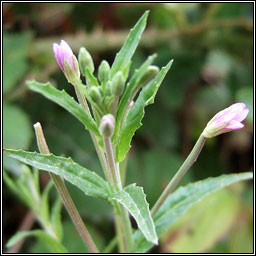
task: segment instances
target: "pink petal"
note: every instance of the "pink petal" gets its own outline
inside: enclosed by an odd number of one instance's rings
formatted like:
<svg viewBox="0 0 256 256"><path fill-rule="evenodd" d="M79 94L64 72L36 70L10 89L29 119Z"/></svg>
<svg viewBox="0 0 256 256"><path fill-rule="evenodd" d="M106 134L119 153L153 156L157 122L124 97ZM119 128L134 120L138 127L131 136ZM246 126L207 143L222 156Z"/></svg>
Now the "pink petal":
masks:
<svg viewBox="0 0 256 256"><path fill-rule="evenodd" d="M241 111L246 107L244 103L236 103L234 104L233 104L229 107L223 110L216 114L216 119L222 118L223 117L227 115L233 115L233 113L236 113Z"/></svg>
<svg viewBox="0 0 256 256"><path fill-rule="evenodd" d="M69 64L73 69L75 72L75 69L73 61L73 54L72 50L68 44L63 40L62 39L59 45L55 43L53 45L53 51L57 60L58 63L62 70L64 71L64 64L66 58Z"/></svg>
<svg viewBox="0 0 256 256"><path fill-rule="evenodd" d="M239 122L243 121L247 116L249 111L249 109L248 108L244 108L242 112L236 115L234 119L232 120L235 120Z"/></svg>
<svg viewBox="0 0 256 256"><path fill-rule="evenodd" d="M225 129L235 130L243 128L245 126L243 124L235 120L231 120L229 124Z"/></svg>

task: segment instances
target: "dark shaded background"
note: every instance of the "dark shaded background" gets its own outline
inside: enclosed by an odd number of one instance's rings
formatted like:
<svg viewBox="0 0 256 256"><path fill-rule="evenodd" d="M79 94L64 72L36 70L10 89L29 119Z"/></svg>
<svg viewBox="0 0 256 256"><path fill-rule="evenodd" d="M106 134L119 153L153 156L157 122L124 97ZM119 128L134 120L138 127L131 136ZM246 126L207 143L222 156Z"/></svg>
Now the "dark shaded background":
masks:
<svg viewBox="0 0 256 256"><path fill-rule="evenodd" d="M136 132L130 153L127 174L127 183L135 182L144 187L150 206L154 203L167 183L179 167L210 118L218 111L236 102L245 102L250 110L243 129L208 140L197 162L182 180L181 185L208 177L229 173L252 171L253 161L253 3L174 3L170 4L134 3L3 3L3 94L3 143L6 148L19 148L32 151L37 150L32 125L38 121L42 124L50 150L56 155L70 156L80 164L100 173L100 168L90 138L81 125L70 115L58 106L39 95L28 90L24 82L28 79L35 79L41 82L51 81L52 84L74 96L73 90L58 67L52 51L52 43L65 39L77 55L80 46L84 46L91 52L96 68L103 58L111 64L131 28L146 10L150 10L148 24L133 59L132 70L140 65L148 55L156 52L158 57L155 63L160 67L166 64L170 59L174 59L174 63L163 83L156 98L154 105L147 107L142 128ZM190 252L233 253L243 253L252 252L252 184L243 182L233 186L203 201L173 227L162 240L161 245L153 252L184 252L185 248ZM87 197L75 188L68 186L81 213L99 240L102 248L107 245L114 233L111 209L105 202ZM4 185L3 210L3 244L17 231L27 213L27 209ZM64 243L71 252L83 252L83 246L65 211L63 211L64 235ZM27 239L19 252L47 252L41 243L33 239ZM4 168L15 176L20 172L20 164L4 157ZM41 179L42 187L47 181L47 175L42 174ZM210 209L204 213L198 209ZM39 227L35 222L32 228Z"/></svg>

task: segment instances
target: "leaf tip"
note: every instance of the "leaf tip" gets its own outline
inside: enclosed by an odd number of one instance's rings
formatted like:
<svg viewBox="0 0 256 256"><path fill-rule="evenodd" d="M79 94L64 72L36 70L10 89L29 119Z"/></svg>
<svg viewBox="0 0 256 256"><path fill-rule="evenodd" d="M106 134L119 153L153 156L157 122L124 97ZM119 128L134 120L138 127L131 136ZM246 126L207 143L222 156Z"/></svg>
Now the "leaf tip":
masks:
<svg viewBox="0 0 256 256"><path fill-rule="evenodd" d="M143 17L147 18L150 12L150 10L146 10L143 15Z"/></svg>

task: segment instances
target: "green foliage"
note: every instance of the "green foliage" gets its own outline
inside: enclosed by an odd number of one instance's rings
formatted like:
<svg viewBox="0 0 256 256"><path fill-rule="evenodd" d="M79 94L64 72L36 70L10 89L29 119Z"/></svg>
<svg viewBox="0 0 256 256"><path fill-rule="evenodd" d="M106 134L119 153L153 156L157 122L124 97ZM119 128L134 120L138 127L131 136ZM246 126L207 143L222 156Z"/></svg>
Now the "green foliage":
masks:
<svg viewBox="0 0 256 256"><path fill-rule="evenodd" d="M24 76L29 69L29 65L27 59L27 51L30 43L31 43L33 36L31 32L27 32L22 34L9 34L5 33L3 37L3 63L4 61L3 70L3 93L9 93L14 87L18 85L19 80Z"/></svg>
<svg viewBox="0 0 256 256"><path fill-rule="evenodd" d="M154 103L154 98L161 83L165 76L169 70L173 61L171 61L160 71L158 75L143 88L139 96L134 105L128 113L126 119L125 117L124 123L122 128L119 142L117 146L116 155L116 161L122 161L124 158L130 147L130 143L135 132L142 124L141 121L144 115L144 108L148 105Z"/></svg>
<svg viewBox="0 0 256 256"><path fill-rule="evenodd" d="M143 188L139 187L138 188L135 184L131 184L120 191L112 195L111 195L110 199L118 202L122 204L130 213L135 219L137 223L139 228L147 240L155 244L159 243L158 242L158 239L156 233L155 228L149 209L149 205L146 200L146 196L143 191Z"/></svg>
<svg viewBox="0 0 256 256"><path fill-rule="evenodd" d="M101 198L107 198L109 190L108 185L102 178L95 173L81 166L76 163L70 158L59 157L52 155L45 155L34 152L27 152L20 150L11 150L5 149L5 153L10 156L34 167L43 170L59 175L65 179L69 182L81 189L84 193L91 196L95 196Z"/></svg>
<svg viewBox="0 0 256 256"><path fill-rule="evenodd" d="M4 103L3 108L3 146L7 148L20 149L18 148L28 149L32 138L32 130L31 123L28 116L22 109L15 105L7 103ZM20 165L14 160L6 156L4 156L3 164L5 168L13 172L20 173Z"/></svg>
<svg viewBox="0 0 256 256"><path fill-rule="evenodd" d="M50 220L52 224L54 232L55 233L58 240L61 241L63 237L63 230L62 225L61 218L62 202L60 197L58 197L55 201L54 205L53 205L50 218L51 218Z"/></svg>
<svg viewBox="0 0 256 256"><path fill-rule="evenodd" d="M82 106L77 103L72 97L67 94L64 90L60 91L51 86L49 82L45 84L34 81L30 81L28 82L27 83L29 88L32 90L42 94L47 98L51 100L57 104L61 106L77 118L80 122L84 124L85 128L92 131L97 135L99 135L96 123L95 122L88 113L89 112L86 112Z"/></svg>
<svg viewBox="0 0 256 256"><path fill-rule="evenodd" d="M162 238L162 243L166 245L167 251L170 251L174 253L194 253L207 252L234 224L237 218L239 207L239 199L236 194L229 190L225 189L221 189L221 190L208 196L191 208L180 218L173 224L167 234ZM171 244L168 245L167 238L173 235L171 234L177 234Z"/></svg>
<svg viewBox="0 0 256 256"><path fill-rule="evenodd" d="M30 231L24 231L18 232L8 241L7 246L8 247L10 247L22 239L32 236L34 236L42 241L47 247L51 253L67 253L67 251L65 247L59 242L56 240L50 235L44 231L40 230L32 230Z"/></svg>
<svg viewBox="0 0 256 256"><path fill-rule="evenodd" d="M153 247L154 238L146 235L155 233L145 194L150 205L155 202L168 181L173 176L202 128L216 112L235 102L244 102L250 110L243 131L248 139L241 147L236 147L228 141L229 135L214 140L207 142L198 162L184 178L182 184L209 176L217 176L224 170L239 172L252 165L252 161L248 161L251 150L250 138L252 134L253 112L253 13L253 3L165 3L153 4L135 3L131 4L121 3L117 5L113 3L87 4L76 3L44 4L39 9L36 5L25 3L5 4L3 52L4 134L4 147L33 151L36 147L31 143L32 129L27 113L33 122L39 121L43 122L48 145L52 152L62 155L71 155L73 159L92 170L101 171L89 135L68 115L57 108L46 107L37 96L29 94L22 86L25 75L32 73L36 80L45 82L49 78L53 84L65 85L64 76L56 75L52 50L52 38L61 34L68 38L75 55L82 43L93 53L95 68L99 67L100 60L105 58L112 65L109 78L106 73L98 80L88 68L84 71L87 85L79 84L87 98L90 86L97 86L102 96L99 106L92 104L94 120L67 92L57 90L49 84L43 84L33 81L28 86L64 108L83 124L87 130L96 134L99 144L103 146L98 130L100 115L112 112L114 98L105 78L110 86L114 75L120 71L128 82L118 104L116 113L116 129L113 143L116 160L121 161L127 156L132 138L136 132L133 144L136 154L131 151L127 182L135 182L144 188L129 185L121 191L111 194L107 183L98 176L68 159L19 151L14 152L26 162L47 168L65 176L68 181L76 185L68 187L80 213L86 217L86 222L100 251L112 235L111 208L109 202L84 196L84 193L105 199L119 200L130 212L137 222L139 228L134 235L137 246L134 252L144 252ZM223 190L196 204L207 195L233 182L249 178L250 174L223 176L191 184L172 193L154 218L157 234L162 237L161 249L173 252L209 252L228 253L252 253L252 210L244 206L245 199L241 199L239 206L237 198ZM61 221L61 203L58 197L52 207L48 206L51 183L40 193L38 172L31 172L4 154L4 167L9 171L22 174L15 182L5 171L3 176L7 186L31 208L37 211L38 215L48 229L19 233L12 238L12 243L28 236L39 237L34 245L29 245L28 251L38 253L46 250L40 245L47 245L46 252L88 252L77 235L70 221L64 223L64 248L59 243L63 236ZM144 117L144 107L153 102L159 86L150 81L137 97L138 86L148 66L152 64L155 56L151 56L143 63L144 58L153 51L159 55L155 65L161 67L173 58L176 62L171 76L161 73L165 78L156 103L147 110L148 115ZM146 25L148 14L147 10L131 31L122 47L128 24L134 24L138 16L148 8L151 13L148 28L134 57L133 56ZM180 235L169 245L163 236L166 231ZM240 209L237 223L228 236L224 234ZM109 51L120 49L114 61ZM87 31L76 36L81 26ZM66 91L72 94L74 89L70 84ZM130 109L129 105L132 98L136 104ZM232 159L234 153L237 158L238 165ZM141 126L142 117L144 126L138 131ZM215 223L221 223L217 230ZM221 235L223 240L216 243ZM38 35L34 41L32 34ZM88 28L92 33L87 36ZM247 194L252 195L252 189Z"/></svg>
<svg viewBox="0 0 256 256"><path fill-rule="evenodd" d="M222 175L218 177L214 178L209 178L205 180L193 183L186 186L178 189L174 192L170 194L156 214L154 218L157 234L159 237L164 234L179 217L183 216L186 211L192 206L208 195L225 187L239 181L250 179L253 177L252 173L243 173L239 174ZM134 235L135 243L137 246L134 252L138 253L142 253L148 251L153 245L145 240L140 232L136 231Z"/></svg>
<svg viewBox="0 0 256 256"><path fill-rule="evenodd" d="M130 80L127 85L123 95L122 96L120 102L118 106L116 117L116 129L115 134L113 139L114 141L118 138L122 123L125 113L126 115L127 108L135 93L137 88L137 86L141 78L142 78L146 71L148 66L153 62L156 57L155 53L154 55L148 57L146 61L141 65L141 67L134 72Z"/></svg>
<svg viewBox="0 0 256 256"><path fill-rule="evenodd" d="M27 165L22 165L20 176L14 179L12 178L4 171L3 177L6 184L16 196L25 202L25 203L31 210L35 216L42 228L42 230L37 230L17 232L15 235L10 238L6 246L11 247L20 240L28 237L33 236L37 238L44 243L50 252L67 252L66 248L61 244L62 234L61 212L61 208L62 204L58 196L50 214L49 197L49 193L53 185L52 181L48 182L42 193L40 193L39 180L38 170L33 170L33 173Z"/></svg>
<svg viewBox="0 0 256 256"><path fill-rule="evenodd" d="M126 68L130 61L136 49L142 34L146 26L147 16L148 18L149 11L146 11L131 31L121 49L117 54L111 68L111 78L113 78L115 74L119 71L123 71Z"/></svg>

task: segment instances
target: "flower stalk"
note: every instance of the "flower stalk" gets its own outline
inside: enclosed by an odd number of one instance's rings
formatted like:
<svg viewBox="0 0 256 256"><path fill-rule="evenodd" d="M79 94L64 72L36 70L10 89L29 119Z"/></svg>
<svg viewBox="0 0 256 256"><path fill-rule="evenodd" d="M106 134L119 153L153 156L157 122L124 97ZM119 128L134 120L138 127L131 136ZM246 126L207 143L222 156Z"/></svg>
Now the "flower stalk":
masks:
<svg viewBox="0 0 256 256"><path fill-rule="evenodd" d="M199 138L197 141L192 150L182 165L175 175L171 180L164 190L155 204L151 211L152 216L154 216L162 205L163 203L169 195L176 187L178 183L185 174L197 159L203 147L206 140L206 138L202 135L201 134Z"/></svg>

